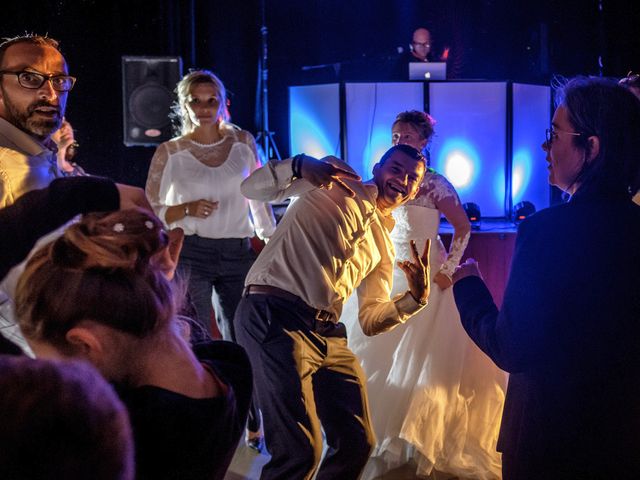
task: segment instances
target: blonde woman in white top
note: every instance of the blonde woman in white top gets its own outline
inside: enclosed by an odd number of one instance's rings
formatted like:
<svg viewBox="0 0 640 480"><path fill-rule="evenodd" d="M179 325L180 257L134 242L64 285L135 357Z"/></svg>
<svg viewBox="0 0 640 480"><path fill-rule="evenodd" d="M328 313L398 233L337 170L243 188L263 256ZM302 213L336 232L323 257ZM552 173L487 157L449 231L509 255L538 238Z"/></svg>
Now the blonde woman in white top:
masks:
<svg viewBox="0 0 640 480"><path fill-rule="evenodd" d="M270 237L276 227L270 206L261 202L249 201L240 194L240 182L260 166L256 152L255 141L251 134L228 122L225 88L219 78L210 71L198 70L185 75L177 86L178 101L175 110L181 125L181 135L158 146L151 163L145 191L157 215L170 228L181 227L186 235L178 267L188 279L188 290L199 321L210 333L211 308L215 306L215 317L224 340L236 341L233 320L236 307L241 297L245 276L256 257L249 239L256 234L262 239Z"/></svg>

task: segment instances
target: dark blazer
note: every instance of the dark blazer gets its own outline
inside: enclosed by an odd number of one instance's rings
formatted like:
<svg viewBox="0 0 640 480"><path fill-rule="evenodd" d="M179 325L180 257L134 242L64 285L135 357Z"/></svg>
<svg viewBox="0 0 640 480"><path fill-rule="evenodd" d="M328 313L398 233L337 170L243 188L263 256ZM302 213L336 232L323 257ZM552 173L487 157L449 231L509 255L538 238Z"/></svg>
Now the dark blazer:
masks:
<svg viewBox="0 0 640 480"><path fill-rule="evenodd" d="M596 198L575 196L569 203L544 210L524 221L519 229L513 262L502 308L499 312L483 282L479 277L466 277L455 284L454 292L464 328L477 345L501 368L511 373L498 445L503 455L504 479L621 478L640 478L640 208L626 198Z"/></svg>

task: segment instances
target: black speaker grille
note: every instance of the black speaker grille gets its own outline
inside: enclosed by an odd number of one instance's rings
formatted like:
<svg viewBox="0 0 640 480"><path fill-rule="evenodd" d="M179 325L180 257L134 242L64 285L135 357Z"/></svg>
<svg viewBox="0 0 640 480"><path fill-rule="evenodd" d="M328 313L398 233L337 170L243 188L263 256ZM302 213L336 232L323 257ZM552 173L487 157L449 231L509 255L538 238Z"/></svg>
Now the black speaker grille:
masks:
<svg viewBox="0 0 640 480"><path fill-rule="evenodd" d="M153 128L160 129L170 124L167 114L170 110L173 99L172 93L165 87L159 84L146 84L140 86L133 91L129 100L129 108L135 122L142 128Z"/></svg>
<svg viewBox="0 0 640 480"><path fill-rule="evenodd" d="M175 99L174 89L182 74L182 63L180 57L128 56L122 56L123 125L124 143L128 146L147 146L156 145L171 138L172 132L170 117L171 107Z"/></svg>

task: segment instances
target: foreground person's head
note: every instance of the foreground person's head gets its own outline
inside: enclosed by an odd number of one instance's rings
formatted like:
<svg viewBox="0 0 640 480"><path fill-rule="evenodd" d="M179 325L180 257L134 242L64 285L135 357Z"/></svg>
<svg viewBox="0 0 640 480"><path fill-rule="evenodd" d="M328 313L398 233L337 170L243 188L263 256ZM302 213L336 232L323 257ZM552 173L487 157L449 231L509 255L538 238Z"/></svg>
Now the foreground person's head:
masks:
<svg viewBox="0 0 640 480"><path fill-rule="evenodd" d="M128 416L125 408L119 400L110 385L88 364L76 362L52 362L21 357L0 356L0 451L0 478L38 480L72 478L82 480L133 480L133 448Z"/></svg>
<svg viewBox="0 0 640 480"><path fill-rule="evenodd" d="M37 251L28 262L18 284L16 300L20 328L38 357L82 357L92 362L109 380L127 383L135 370L140 358L156 337L170 327L174 313L174 300L171 287L164 271L163 256L168 244L168 238L159 220L143 210L126 210L107 214L87 214L80 223L72 225L61 237Z"/></svg>

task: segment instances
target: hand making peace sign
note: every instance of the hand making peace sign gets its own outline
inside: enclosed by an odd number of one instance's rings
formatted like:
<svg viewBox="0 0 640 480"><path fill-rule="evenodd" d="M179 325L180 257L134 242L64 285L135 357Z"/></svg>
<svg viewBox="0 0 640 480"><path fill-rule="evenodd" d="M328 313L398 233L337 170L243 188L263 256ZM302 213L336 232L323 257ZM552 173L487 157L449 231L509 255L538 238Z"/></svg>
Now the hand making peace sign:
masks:
<svg viewBox="0 0 640 480"><path fill-rule="evenodd" d="M410 241L410 245L413 259L413 261L407 260L397 263L399 268L403 270L407 279L410 293L418 303L425 305L429 296L430 290L430 272L429 257L431 240L427 238L422 255L419 255L414 239Z"/></svg>

